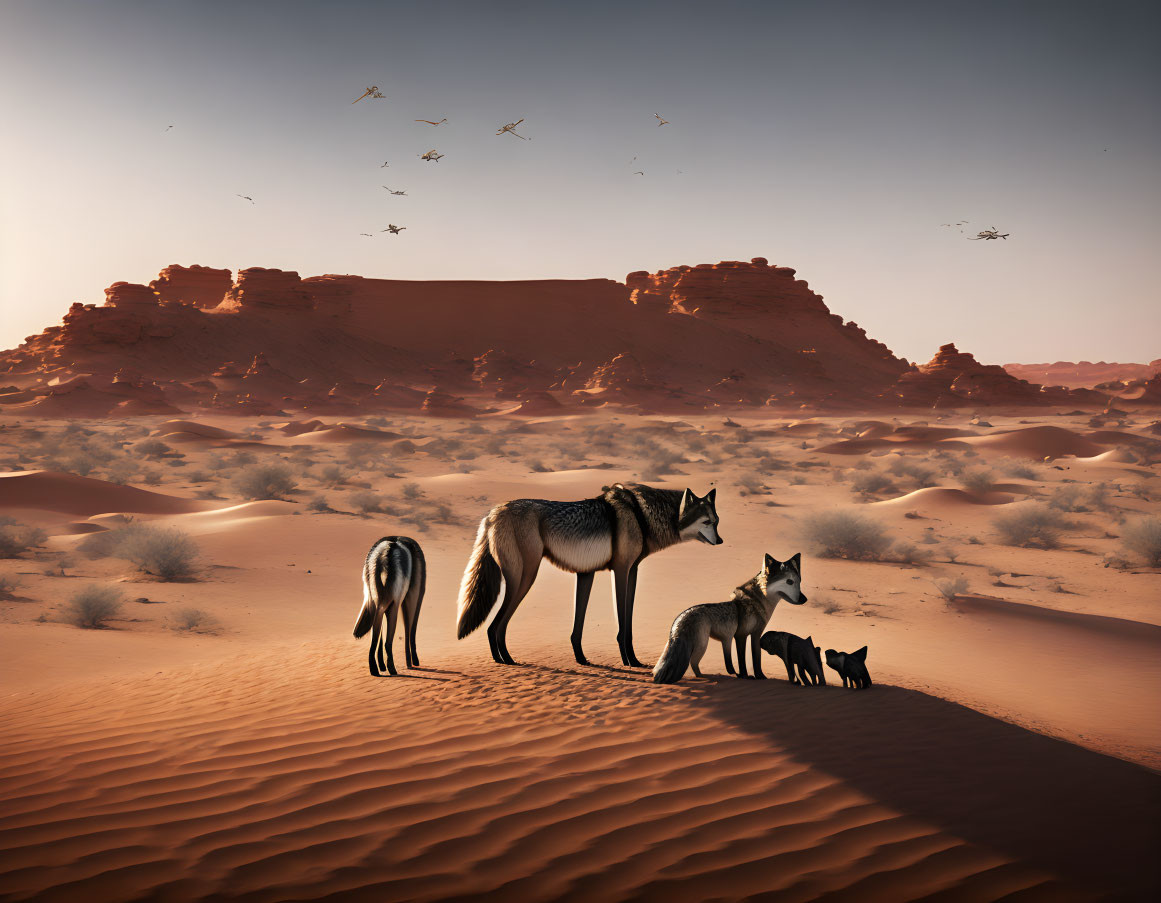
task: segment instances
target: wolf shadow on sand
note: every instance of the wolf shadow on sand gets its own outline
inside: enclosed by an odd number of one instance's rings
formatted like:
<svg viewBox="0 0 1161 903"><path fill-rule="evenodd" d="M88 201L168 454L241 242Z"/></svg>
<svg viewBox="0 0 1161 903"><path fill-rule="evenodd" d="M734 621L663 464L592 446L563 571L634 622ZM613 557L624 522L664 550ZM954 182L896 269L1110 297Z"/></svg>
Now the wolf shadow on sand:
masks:
<svg viewBox="0 0 1161 903"><path fill-rule="evenodd" d="M742 681L731 678L711 682L707 692L688 697L690 704L710 706L714 717L756 735L764 736L802 761L840 779L871 798L965 840L1055 875L1062 885L1092 889L1104 899L1161 900L1161 776L1148 769L1045 736L913 689L879 685L868 691L852 691L839 687L800 688L781 681Z"/></svg>

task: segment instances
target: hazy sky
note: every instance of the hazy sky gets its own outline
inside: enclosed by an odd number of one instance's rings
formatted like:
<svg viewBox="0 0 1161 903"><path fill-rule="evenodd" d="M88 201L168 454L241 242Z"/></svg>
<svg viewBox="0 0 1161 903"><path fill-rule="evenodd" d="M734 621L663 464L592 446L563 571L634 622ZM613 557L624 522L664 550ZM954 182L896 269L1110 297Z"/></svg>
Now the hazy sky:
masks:
<svg viewBox="0 0 1161 903"><path fill-rule="evenodd" d="M5 138L0 145L0 348L56 322L73 301L102 302L104 287L117 280L146 282L168 263L269 267L403 279L622 278L628 271L760 256L796 268L834 310L909 359L927 360L941 342L954 341L987 363L1073 359L1143 361L1161 356L1161 304L1155 260L1161 247L1161 3L1106 0L851 2L242 2L0 0L0 84ZM1012 234L1008 241L976 242L938 224L959 219ZM524 117L524 140L493 134L501 124ZM373 83L388 99L350 102ZM437 164L416 157L433 146L447 156ZM390 221L408 227L399 237L379 233ZM449 118L439 129L412 121ZM392 198L381 185L409 192Z"/></svg>

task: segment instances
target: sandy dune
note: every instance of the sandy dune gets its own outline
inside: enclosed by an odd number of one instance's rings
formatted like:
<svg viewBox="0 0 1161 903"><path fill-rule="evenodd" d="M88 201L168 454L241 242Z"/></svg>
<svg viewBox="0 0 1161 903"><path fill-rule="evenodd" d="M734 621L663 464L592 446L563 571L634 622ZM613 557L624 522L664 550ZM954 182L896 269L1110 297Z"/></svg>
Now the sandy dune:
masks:
<svg viewBox="0 0 1161 903"><path fill-rule="evenodd" d="M0 476L2 510L53 528L46 548L0 564L22 581L0 604L3 753L0 762L0 899L87 900L165 899L584 900L1145 900L1161 892L1155 861L1161 799L1161 574L1154 567L1102 567L1103 556L1120 555L1117 519L1155 511L1153 465L1104 457L1131 444L1102 435L1100 458L1064 458L977 494L958 487L953 471L938 471L935 487L899 487L876 502L851 490L851 477L908 455L934 469L949 456L967 467L1000 466L1012 450L969 449L918 424L890 423L881 438L914 432L939 453L903 441L885 455L827 452L825 443L850 424L821 419L789 432L770 419L638 419L606 414L478 423L397 418L388 427L398 436L361 464L344 441L288 445L283 423L238 422L235 434L264 436L247 456L292 467L300 487L285 500L245 501L232 494L231 472L207 469L217 450L191 444L157 491L38 470ZM546 563L509 630L518 668L494 665L483 632L454 639L455 593L480 515L509 497L588 498L613 480L638 478L672 447L686 453L656 485L719 489L722 547L691 544L647 560L641 569L635 627L640 658L655 661L675 613L693 602L723 599L756 569L762 554L804 553L810 605L778 607L771 627L813 637L824 649L870 647L871 691L790 686L779 663L766 659L767 682L727 679L716 647L704 662L709 678L661 688L617 663L609 577L599 575L589 610L584 647L595 668L578 668L569 651L573 578ZM407 532L422 541L431 568L418 641L423 668L392 680L367 676L365 643L352 640L362 556L379 535ZM84 558L62 515L91 526L118 524L116 511L189 532L200 546L203 569L195 582L165 584L134 573L120 560ZM1106 483L1110 508L1075 513L1060 548L1039 551L999 544L991 520L1012 502ZM813 512L856 511L929 554L921 564L819 558L811 553L806 522ZM132 599L108 630L78 630L62 620L67 597L88 581L109 582ZM221 629L197 635L173 629L174 613L187 605L209 613ZM945 603L936 582L963 575L970 589ZM1015 417L992 416L997 436L1030 433ZM360 516L354 500L370 489L387 511ZM15 455L22 433L0 430L0 455ZM1084 422L1062 418L1061 429L1083 438ZM190 496L208 485L224 497L206 502ZM344 483L323 483L329 465L345 471ZM317 493L335 510L310 508Z"/></svg>

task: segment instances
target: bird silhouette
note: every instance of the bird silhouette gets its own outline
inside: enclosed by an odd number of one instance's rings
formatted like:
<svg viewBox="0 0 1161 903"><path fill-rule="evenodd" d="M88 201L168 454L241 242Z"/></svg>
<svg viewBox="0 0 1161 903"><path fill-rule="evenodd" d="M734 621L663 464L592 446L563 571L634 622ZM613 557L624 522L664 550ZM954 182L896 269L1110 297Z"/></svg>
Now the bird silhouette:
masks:
<svg viewBox="0 0 1161 903"><path fill-rule="evenodd" d="M448 121L445 117L438 122L424 119L419 119L413 120L417 122L422 122L430 124L434 126L438 126Z"/></svg>

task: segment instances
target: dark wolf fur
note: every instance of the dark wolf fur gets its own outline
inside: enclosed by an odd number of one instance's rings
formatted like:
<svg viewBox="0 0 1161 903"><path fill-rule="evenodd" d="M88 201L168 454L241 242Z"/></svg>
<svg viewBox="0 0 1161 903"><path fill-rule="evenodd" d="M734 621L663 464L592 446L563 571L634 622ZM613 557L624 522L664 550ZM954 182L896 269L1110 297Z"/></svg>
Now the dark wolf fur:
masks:
<svg viewBox="0 0 1161 903"><path fill-rule="evenodd" d="M381 676L384 671L396 675L392 649L398 614L402 610L404 626L405 658L408 667L419 667L416 646L416 628L426 586L426 567L424 554L418 542L406 536L388 536L374 543L366 558L363 567L364 601L352 634L361 639L369 630L372 634L369 656L369 671L374 676ZM387 622L386 631L382 630L384 616Z"/></svg>
<svg viewBox="0 0 1161 903"><path fill-rule="evenodd" d="M812 637L802 638L786 632L770 631L762 635L760 646L764 651L781 658L785 664L789 681L794 684L815 686L826 682L819 647L814 646Z"/></svg>
<svg viewBox="0 0 1161 903"><path fill-rule="evenodd" d="M487 629L491 651L496 662L515 664L506 646L506 626L533 584L543 558L577 575L572 642L577 662L588 665L581 646L584 620L595 571L612 570L618 614L618 643L624 665L642 666L633 649L632 625L638 564L647 556L684 540L697 538L714 545L722 543L716 531L715 489L701 499L689 491L663 490L639 484L614 484L596 498L572 502L520 498L493 508L481 522L473 550L461 584L457 636L462 639L485 623L504 585L503 605Z"/></svg>
<svg viewBox="0 0 1161 903"><path fill-rule="evenodd" d="M725 602L696 605L680 613L674 621L666 647L653 670L653 682L658 683L675 683L683 677L687 668L692 667L695 676L701 677L699 665L710 639L718 639L722 644L727 673L735 674L729 644L733 640L738 653L738 677L746 677L745 640L749 637L755 678L762 678L760 636L779 601L784 599L793 604L804 604L808 598L801 592L800 555L796 554L786 562L780 562L768 555L764 556L763 569L753 578L737 588L732 599Z"/></svg>
<svg viewBox="0 0 1161 903"><path fill-rule="evenodd" d="M873 684L865 663L869 647L865 646L852 653L838 652L831 649L825 651L827 665L838 672L842 678L843 686L860 689L869 687Z"/></svg>

